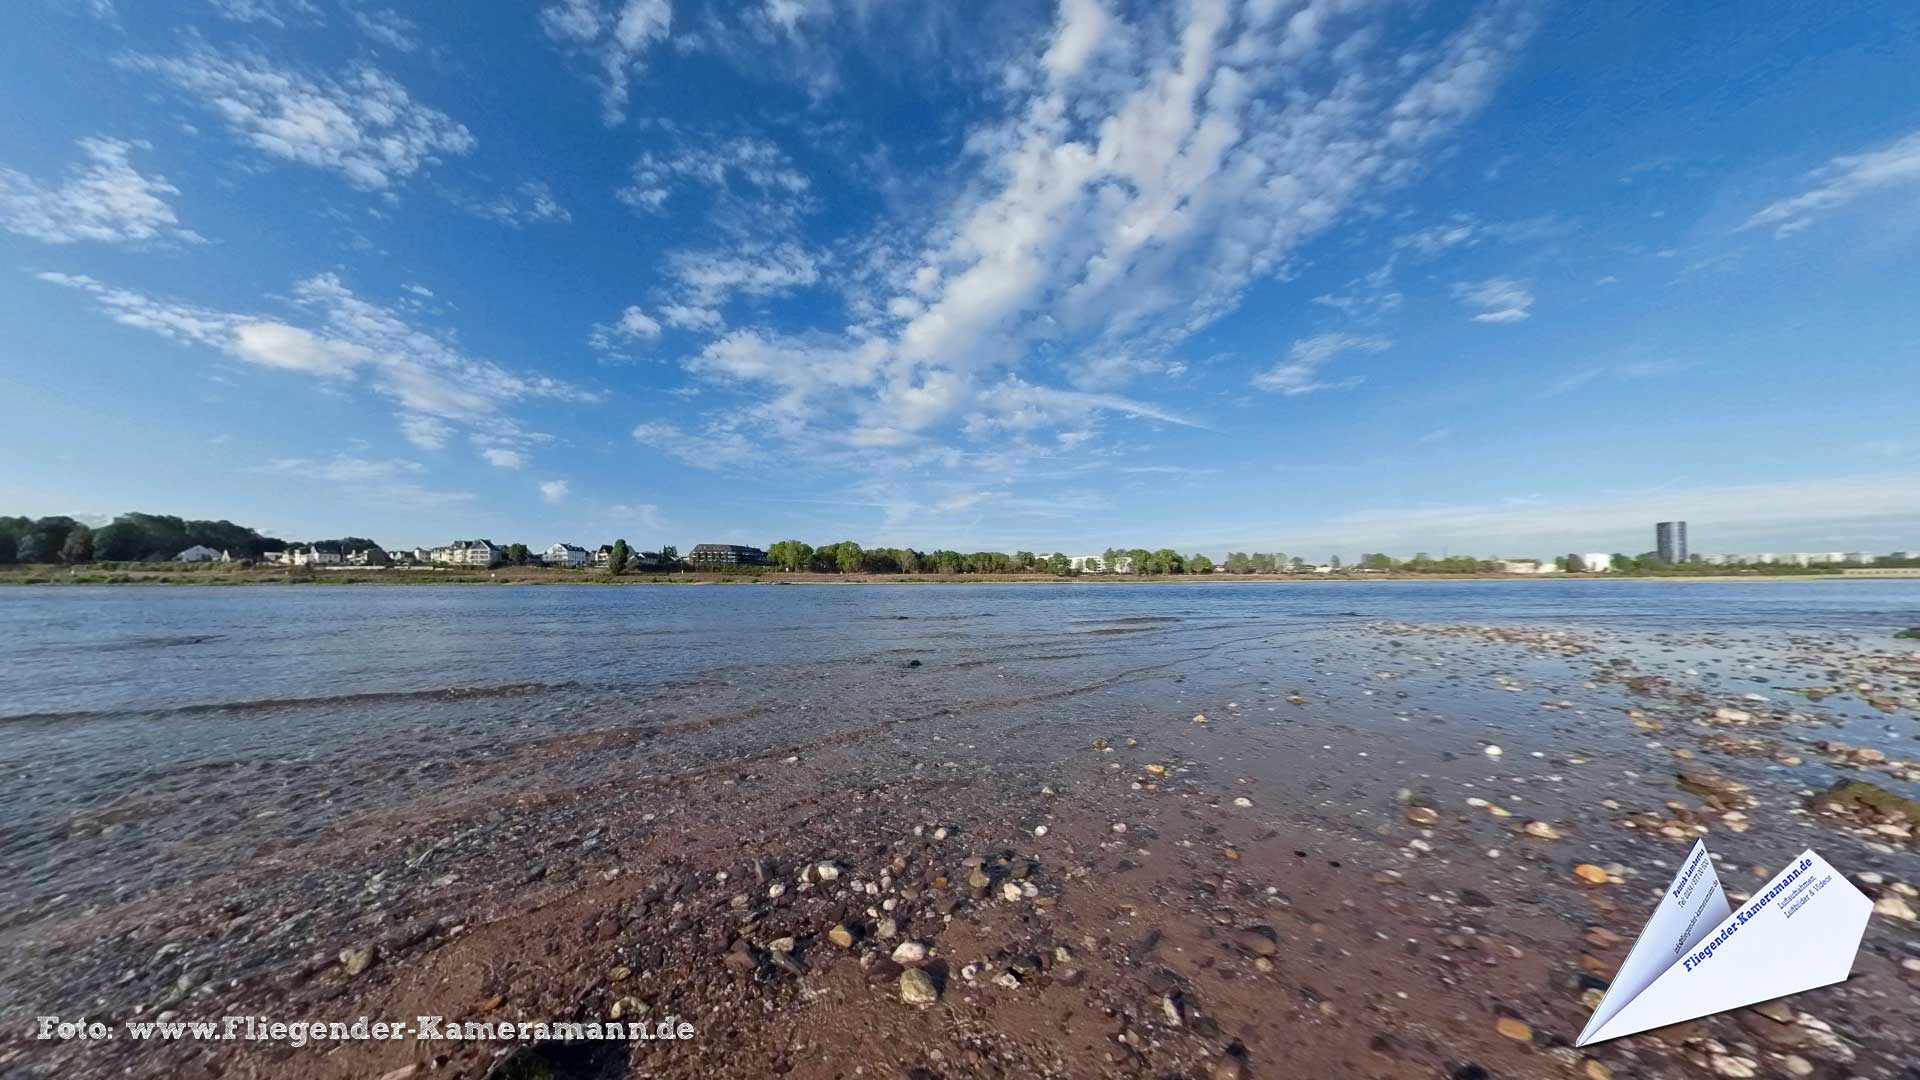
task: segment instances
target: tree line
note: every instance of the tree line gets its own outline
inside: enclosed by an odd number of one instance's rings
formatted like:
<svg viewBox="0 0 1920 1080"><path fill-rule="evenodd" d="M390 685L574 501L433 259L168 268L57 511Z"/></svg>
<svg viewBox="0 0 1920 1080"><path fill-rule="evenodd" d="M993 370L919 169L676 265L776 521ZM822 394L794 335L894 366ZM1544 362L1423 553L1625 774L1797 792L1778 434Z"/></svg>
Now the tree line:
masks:
<svg viewBox="0 0 1920 1080"><path fill-rule="evenodd" d="M852 540L816 546L795 539L777 541L767 549L771 565L787 572L904 574L929 573L948 575L977 574L1044 573L1067 577L1075 572L1071 558L1062 552L1049 553L980 551L968 553L946 549L930 551L892 547L866 547ZM1103 557L1105 567L1113 567L1118 556L1133 556L1133 573L1151 574L1209 573L1214 563L1204 555L1183 556L1167 548L1157 551L1109 549Z"/></svg>

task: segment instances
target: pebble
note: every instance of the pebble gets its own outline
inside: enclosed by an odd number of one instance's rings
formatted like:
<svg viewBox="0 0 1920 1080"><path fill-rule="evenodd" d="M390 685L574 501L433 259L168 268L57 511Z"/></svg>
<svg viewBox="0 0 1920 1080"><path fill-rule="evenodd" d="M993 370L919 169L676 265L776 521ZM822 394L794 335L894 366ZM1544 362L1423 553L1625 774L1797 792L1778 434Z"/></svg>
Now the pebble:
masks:
<svg viewBox="0 0 1920 1080"><path fill-rule="evenodd" d="M1044 825L1034 827L1033 835L1037 837L1044 837L1048 832L1048 827Z"/></svg>
<svg viewBox="0 0 1920 1080"><path fill-rule="evenodd" d="M1556 840L1561 838L1561 834L1550 824L1545 822L1535 821L1526 824L1523 829L1526 835L1545 840Z"/></svg>
<svg viewBox="0 0 1920 1080"><path fill-rule="evenodd" d="M1496 745L1490 745L1484 748L1483 753L1487 756L1496 758L1502 756L1504 752L1500 746Z"/></svg>
<svg viewBox="0 0 1920 1080"><path fill-rule="evenodd" d="M1757 1065L1752 1059L1724 1054L1715 1054L1710 1061L1715 1075L1741 1080L1757 1076Z"/></svg>
<svg viewBox="0 0 1920 1080"><path fill-rule="evenodd" d="M1410 823L1421 826L1431 826L1437 824L1440 819L1438 812L1430 807L1418 806L1411 806L1406 813L1406 818Z"/></svg>
<svg viewBox="0 0 1920 1080"><path fill-rule="evenodd" d="M925 960L929 952L928 948L924 943L909 940L904 941L895 948L890 956L892 960L903 965L909 965L921 963Z"/></svg>
<svg viewBox="0 0 1920 1080"><path fill-rule="evenodd" d="M925 971L918 968L910 968L901 973L898 983L898 992L903 1003L923 1008L938 1003L939 993L932 979Z"/></svg>
<svg viewBox="0 0 1920 1080"><path fill-rule="evenodd" d="M1496 1031L1503 1036L1516 1041L1530 1042L1532 1038L1532 1032L1529 1026L1520 1020L1509 1017L1500 1017L1495 1024Z"/></svg>
<svg viewBox="0 0 1920 1080"><path fill-rule="evenodd" d="M1579 864L1574 869L1574 874L1582 880L1590 884L1601 885L1609 883L1612 878L1606 869L1590 864Z"/></svg>
<svg viewBox="0 0 1920 1080"><path fill-rule="evenodd" d="M1920 920L1915 911L1904 899L1897 895L1884 895L1875 901L1874 908L1875 913L1889 916L1909 922Z"/></svg>
<svg viewBox="0 0 1920 1080"><path fill-rule="evenodd" d="M1243 796L1234 798L1234 806L1244 808L1251 807L1253 804L1252 799Z"/></svg>
<svg viewBox="0 0 1920 1080"><path fill-rule="evenodd" d="M819 862L815 868L815 874L820 881L836 881L840 875L840 869L834 862Z"/></svg>
<svg viewBox="0 0 1920 1080"><path fill-rule="evenodd" d="M827 937L829 941L840 948L847 949L852 947L855 941L854 936L850 929L843 924L837 924L828 931Z"/></svg>
<svg viewBox="0 0 1920 1080"><path fill-rule="evenodd" d="M338 957L348 977L358 976L372 966L377 954L377 947L372 945L361 948L342 950Z"/></svg>

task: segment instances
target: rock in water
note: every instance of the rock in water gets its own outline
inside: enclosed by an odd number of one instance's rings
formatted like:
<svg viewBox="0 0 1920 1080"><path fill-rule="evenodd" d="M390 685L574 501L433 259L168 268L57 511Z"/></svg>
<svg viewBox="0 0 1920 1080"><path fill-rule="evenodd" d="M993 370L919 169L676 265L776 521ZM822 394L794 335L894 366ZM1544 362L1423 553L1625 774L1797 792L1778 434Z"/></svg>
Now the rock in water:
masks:
<svg viewBox="0 0 1920 1080"><path fill-rule="evenodd" d="M900 997L903 1002L910 1005L923 1008L938 1003L939 993L932 979L923 969L911 968L901 973L898 984Z"/></svg>

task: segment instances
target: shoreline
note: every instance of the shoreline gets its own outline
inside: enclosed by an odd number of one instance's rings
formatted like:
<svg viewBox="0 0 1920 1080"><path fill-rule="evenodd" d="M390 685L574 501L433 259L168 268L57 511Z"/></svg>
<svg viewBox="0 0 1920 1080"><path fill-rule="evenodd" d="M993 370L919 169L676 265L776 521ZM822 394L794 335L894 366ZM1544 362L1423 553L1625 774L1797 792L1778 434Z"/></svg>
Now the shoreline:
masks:
<svg viewBox="0 0 1920 1080"><path fill-rule="evenodd" d="M797 673L747 667L654 688L641 708L470 744L466 753L367 757L410 787L337 807L281 789L277 772L222 801L218 814L253 823L220 840L249 856L156 875L129 861L90 889L38 880L85 915L19 911L0 930L0 956L24 981L15 1006L109 1018L217 1015L231 1001L267 1017L445 1017L450 1023L666 1015L695 1025L689 1042L621 1045L588 1062L550 1043L494 1058L505 1045L391 1041L324 1046L29 1043L8 1025L0 1056L30 1076L185 1075L212 1065L225 1077L336 1080L393 1076L602 1078L1024 1076L1252 1078L1297 1075L1654 1077L1894 1075L1920 1011L1912 883L1920 880L1913 826L1807 796L1845 778L1911 792L1920 766L1853 747L1881 715L1920 710L1919 659L1826 636L1758 644L1708 627L1655 633L1398 622L1326 628L1313 639L1116 617L1141 646L1036 670L1032 656L902 659L834 665L840 708L796 712ZM1704 835L1730 893L1745 893L1809 845L1882 903L1847 982L1575 1051L1569 1046L1686 846ZM78 838L190 835L199 789L46 823ZM1695 677L1672 646L1717 648L1730 666L1760 661L1772 678L1836 664L1831 695ZM163 869L198 853L165 844L148 854ZM927 973L922 998L902 1000L908 968Z"/></svg>
<svg viewBox="0 0 1920 1080"><path fill-rule="evenodd" d="M1746 582L1853 581L1920 581L1920 571L1911 577L1825 573L1773 574L1560 574L1549 575L1380 573L1323 575L1250 574L1112 575L994 574L845 574L705 571L664 574L629 573L615 577L600 571L507 567L488 571L417 569L328 569L299 574L276 568L193 570L148 563L155 569L82 569L54 565L0 570L0 586L198 586L202 587L348 585L419 586L479 585L602 586L739 585L956 585L981 584L1062 585L1276 584L1496 581L1517 582L1594 581Z"/></svg>

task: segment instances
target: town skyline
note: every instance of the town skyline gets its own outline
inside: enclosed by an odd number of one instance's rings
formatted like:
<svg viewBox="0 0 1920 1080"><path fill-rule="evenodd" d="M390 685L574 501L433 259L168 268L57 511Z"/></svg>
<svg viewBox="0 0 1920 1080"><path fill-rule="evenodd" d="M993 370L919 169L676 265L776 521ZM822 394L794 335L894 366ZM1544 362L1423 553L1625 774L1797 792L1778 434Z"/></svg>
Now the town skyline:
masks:
<svg viewBox="0 0 1920 1080"><path fill-rule="evenodd" d="M1070 559L1076 572L1088 562L1113 562L1116 556L1168 555L1228 565L1248 557L1265 566L1385 568L1400 563L1425 564L1464 559L1495 563L1510 573L1607 572L1628 561L1665 566L1871 566L1881 561L1904 563L1915 559L1920 544L1890 549L1826 549L1814 551L1702 550L1689 547L1690 526L1684 519L1651 523L1653 546L1579 550L1546 556L1509 551L1453 551L1447 548L1389 551L1365 548L1325 552L1268 545L1215 550L1163 544L1153 547L1039 545L1002 549L939 545L923 548L843 538L818 544L792 538L751 542L709 539L671 544L640 533L581 543L575 537L543 543L469 535L431 544L385 543L361 531L348 531L329 536L283 536L227 520L131 513L90 521L59 515L40 518L0 515L0 562L123 561L257 561L301 565L342 562L365 565L392 557L416 565L469 564L471 552L484 551L480 566L507 562L605 566L612 548L623 545L638 565L649 565L663 552L670 561L706 549L732 548L794 569L809 556L787 557L781 549L797 546L809 553L843 547L895 553L1060 556ZM47 526L64 521L59 536L47 534ZM68 531L85 538L68 549ZM82 554L64 558L62 548Z"/></svg>
<svg viewBox="0 0 1920 1080"><path fill-rule="evenodd" d="M0 507L97 519L137 507L250 520L286 536L370 532L418 546L461 536L869 537L895 546L1096 550L1110 536L1156 536L1185 550L1637 551L1644 520L1710 519L1728 551L1897 550L1920 526L1919 364L1909 282L1920 277L1919 10L1881 3L1573 7L1518 0L1373 9L1311 3L1281 19L1274 4L995 1L933 8L839 3L568 0L450 10L317 0L167 5L31 0L0 10L0 91L19 106L0 120L0 456ZM1632 66L1592 64L1631 45Z"/></svg>

